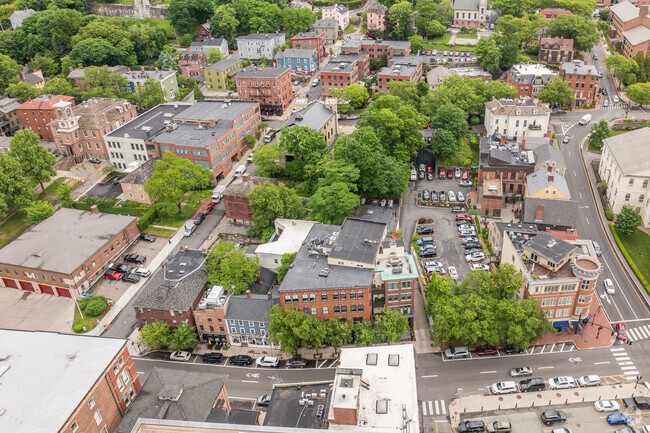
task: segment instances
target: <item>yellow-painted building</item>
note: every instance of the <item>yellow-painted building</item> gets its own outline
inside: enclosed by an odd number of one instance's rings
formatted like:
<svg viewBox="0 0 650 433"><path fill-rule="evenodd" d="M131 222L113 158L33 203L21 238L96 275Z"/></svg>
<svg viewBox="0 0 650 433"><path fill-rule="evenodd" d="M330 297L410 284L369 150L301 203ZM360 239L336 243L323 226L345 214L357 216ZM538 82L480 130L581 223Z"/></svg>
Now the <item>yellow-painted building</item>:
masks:
<svg viewBox="0 0 650 433"><path fill-rule="evenodd" d="M235 75L242 67L242 60L234 58L230 58L228 59L224 59L205 68L204 73L206 82L207 90L214 91L227 91L230 84L234 82Z"/></svg>
<svg viewBox="0 0 650 433"><path fill-rule="evenodd" d="M551 166L546 167L548 168L543 168L530 174L526 177L526 197L530 197L546 199L558 199L567 200L571 198L567 183L564 177L560 174L553 170Z"/></svg>

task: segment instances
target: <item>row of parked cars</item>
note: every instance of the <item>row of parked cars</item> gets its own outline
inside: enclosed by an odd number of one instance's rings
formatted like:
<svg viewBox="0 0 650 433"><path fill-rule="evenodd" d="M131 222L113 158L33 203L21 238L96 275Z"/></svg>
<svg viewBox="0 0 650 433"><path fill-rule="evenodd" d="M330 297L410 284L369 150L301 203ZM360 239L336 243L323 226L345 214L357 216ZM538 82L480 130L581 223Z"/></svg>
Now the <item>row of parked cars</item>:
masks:
<svg viewBox="0 0 650 433"><path fill-rule="evenodd" d="M215 203L211 203L213 202L207 204L203 212L199 213L195 218L191 225L185 227L184 237L188 237L191 236L197 228L204 220L209 213L214 209Z"/></svg>
<svg viewBox="0 0 650 433"><path fill-rule="evenodd" d="M514 381L503 381L492 384L489 391L493 394L507 394L519 392L534 392L546 390L547 385L550 390L565 389L575 388L577 383L581 387L592 387L601 385L601 378L596 375L585 375L577 378L577 380L568 376L560 376L552 378L546 381L542 378L530 378L522 380L518 384ZM518 367L510 370L511 377L520 377L523 375L532 375L532 370L528 367Z"/></svg>
<svg viewBox="0 0 650 433"><path fill-rule="evenodd" d="M471 270L484 270L488 272L490 271L489 265L480 263L479 262L483 261L486 257L477 235L477 231L470 216L465 214L457 214L456 219L458 231L459 231L460 241L464 248L466 261L471 264L470 266Z"/></svg>
<svg viewBox="0 0 650 433"><path fill-rule="evenodd" d="M275 368L279 367L280 362L279 358L272 356L261 356L255 360L255 365L258 367L268 367ZM253 364L253 358L248 355L236 355L228 358L228 365L248 366ZM219 364L227 358L220 352L210 352L203 354L202 359L204 363ZM190 352L184 351L175 351L170 354L170 360L184 362L189 361L192 355ZM289 368L303 368L307 366L308 361L302 358L292 358L286 361L286 366Z"/></svg>
<svg viewBox="0 0 650 433"><path fill-rule="evenodd" d="M147 257L133 253L125 255L122 260L127 263L113 263L109 264L108 268L104 273L104 278L112 280L120 280L131 283L135 283L139 282L140 278L150 276L152 272L148 269L141 266L146 262L146 258ZM149 242L154 242L157 238L153 235L147 234L141 234L138 240ZM130 266L132 265L140 265L138 266Z"/></svg>

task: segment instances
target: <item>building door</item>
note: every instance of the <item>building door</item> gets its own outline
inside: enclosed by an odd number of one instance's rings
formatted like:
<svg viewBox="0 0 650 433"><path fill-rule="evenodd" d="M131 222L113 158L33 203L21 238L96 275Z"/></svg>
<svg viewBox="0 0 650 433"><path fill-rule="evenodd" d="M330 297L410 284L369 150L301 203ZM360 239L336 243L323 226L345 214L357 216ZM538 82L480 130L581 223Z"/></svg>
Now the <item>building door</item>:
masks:
<svg viewBox="0 0 650 433"><path fill-rule="evenodd" d="M31 282L21 281L19 281L20 287L21 285L22 290L26 291L30 291L34 292L36 290Z"/></svg>
<svg viewBox="0 0 650 433"><path fill-rule="evenodd" d="M61 297L72 298L72 296L69 290L69 289L58 287L56 289L59 296Z"/></svg>
<svg viewBox="0 0 650 433"><path fill-rule="evenodd" d="M47 285L39 284L39 287L42 293L53 295L55 294L54 291L53 287Z"/></svg>
<svg viewBox="0 0 650 433"><path fill-rule="evenodd" d="M15 280L7 278L3 278L3 281L6 287L18 289L18 287Z"/></svg>

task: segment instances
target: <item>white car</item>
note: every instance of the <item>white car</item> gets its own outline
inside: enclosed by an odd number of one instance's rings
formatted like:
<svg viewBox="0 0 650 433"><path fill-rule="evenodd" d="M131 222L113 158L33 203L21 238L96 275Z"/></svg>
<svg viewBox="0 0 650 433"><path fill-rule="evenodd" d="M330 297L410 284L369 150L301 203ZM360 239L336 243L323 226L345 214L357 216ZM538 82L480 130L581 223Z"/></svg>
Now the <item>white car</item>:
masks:
<svg viewBox="0 0 650 433"><path fill-rule="evenodd" d="M453 191L449 191L448 194L448 201L451 202L455 202L456 200L456 196L454 192Z"/></svg>
<svg viewBox="0 0 650 433"><path fill-rule="evenodd" d="M489 265L486 264L474 263L470 267L472 271L480 270L484 270L487 272L491 271L490 270Z"/></svg>
<svg viewBox="0 0 650 433"><path fill-rule="evenodd" d="M191 236L194 232L196 230L197 226L193 224L191 224L185 228L184 236L187 237Z"/></svg>
<svg viewBox="0 0 650 433"><path fill-rule="evenodd" d="M510 369L509 373L511 377L515 377L530 376L533 374L533 370L529 367L518 367Z"/></svg>
<svg viewBox="0 0 650 433"><path fill-rule="evenodd" d="M485 253L481 252L474 252L474 253L466 255L466 260L469 262L473 262L480 261L484 259L485 259Z"/></svg>
<svg viewBox="0 0 650 433"><path fill-rule="evenodd" d="M184 351L175 351L170 354L170 360L179 361L184 361L182 362L188 361L191 357L191 353Z"/></svg>
<svg viewBox="0 0 650 433"><path fill-rule="evenodd" d="M604 282L605 289L608 294L613 295L615 292L615 288L613 283L611 279L605 279Z"/></svg>
<svg viewBox="0 0 650 433"><path fill-rule="evenodd" d="M452 266L448 267L448 272L449 276L453 279L458 279L459 276L458 275L456 268Z"/></svg>
<svg viewBox="0 0 650 433"><path fill-rule="evenodd" d="M468 237L472 237L477 235L476 230L472 228L473 229L464 229L459 232L460 237L463 238Z"/></svg>
<svg viewBox="0 0 650 433"><path fill-rule="evenodd" d="M548 380L549 388L553 390L558 389L569 389L575 387L575 381L572 377L564 376L555 377Z"/></svg>
<svg viewBox="0 0 650 433"><path fill-rule="evenodd" d="M151 275L151 271L149 269L145 268L135 268L132 272L137 275L141 277L148 277Z"/></svg>
<svg viewBox="0 0 650 433"><path fill-rule="evenodd" d="M597 375L586 375L578 378L578 384L582 387L600 386L600 377Z"/></svg>
<svg viewBox="0 0 650 433"><path fill-rule="evenodd" d="M517 391L517 387L514 381L505 381L501 382L494 383L491 387L491 392L494 394L506 394L513 393Z"/></svg>
<svg viewBox="0 0 650 433"><path fill-rule="evenodd" d="M460 192L457 192L457 201L460 202L464 202L465 200L465 198L462 192L458 191Z"/></svg>
<svg viewBox="0 0 650 433"><path fill-rule="evenodd" d="M605 400L603 401L598 401L594 402L594 406L597 411L600 412L615 412L619 411L620 407L617 401L613 400Z"/></svg>
<svg viewBox="0 0 650 433"><path fill-rule="evenodd" d="M263 356L258 358L257 357L256 364L258 367L278 367L279 363L279 359L277 357L269 356Z"/></svg>
<svg viewBox="0 0 650 433"><path fill-rule="evenodd" d="M317 78L315 78L312 82L312 87L316 87L319 83L319 79Z"/></svg>
<svg viewBox="0 0 650 433"><path fill-rule="evenodd" d="M619 97L617 95L613 95L613 97L612 98L614 103L618 103L619 101Z"/></svg>

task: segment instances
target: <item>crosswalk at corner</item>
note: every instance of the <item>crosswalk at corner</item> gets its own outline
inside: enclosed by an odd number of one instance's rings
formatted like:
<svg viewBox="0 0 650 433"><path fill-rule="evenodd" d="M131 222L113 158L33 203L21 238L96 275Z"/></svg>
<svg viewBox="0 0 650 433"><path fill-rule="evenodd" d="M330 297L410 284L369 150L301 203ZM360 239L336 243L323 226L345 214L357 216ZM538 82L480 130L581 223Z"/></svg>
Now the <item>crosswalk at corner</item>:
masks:
<svg viewBox="0 0 650 433"><path fill-rule="evenodd" d="M624 348L611 348L610 350L616 361L619 365L622 371L622 373L626 378L628 380L636 380L639 372L632 361Z"/></svg>
<svg viewBox="0 0 650 433"><path fill-rule="evenodd" d="M421 401L422 408L422 412L423 416L446 415L447 411L446 406L444 400L432 400L428 401Z"/></svg>
<svg viewBox="0 0 650 433"><path fill-rule="evenodd" d="M635 341L644 340L650 338L650 325L640 326L642 327L632 328L627 328L627 336L630 341Z"/></svg>

